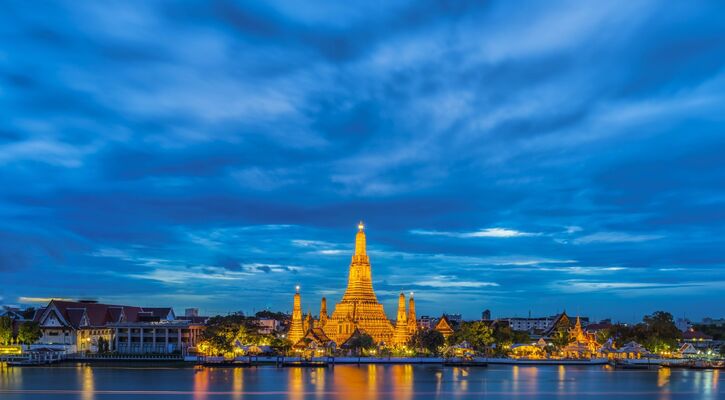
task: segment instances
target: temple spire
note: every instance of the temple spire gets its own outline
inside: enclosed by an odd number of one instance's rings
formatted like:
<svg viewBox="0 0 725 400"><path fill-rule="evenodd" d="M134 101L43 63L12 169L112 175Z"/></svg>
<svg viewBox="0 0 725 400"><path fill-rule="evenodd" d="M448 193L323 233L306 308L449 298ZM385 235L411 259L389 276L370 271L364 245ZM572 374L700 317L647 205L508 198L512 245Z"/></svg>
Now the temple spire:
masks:
<svg viewBox="0 0 725 400"><path fill-rule="evenodd" d="M361 220L358 225L358 232L356 236L355 249L354 256L366 256L366 239L364 229L364 224Z"/></svg>
<svg viewBox="0 0 725 400"><path fill-rule="evenodd" d="M294 295L293 302L293 309L290 327L288 334L288 339L295 345L304 335L303 317L301 309L301 299L299 291L300 287L296 286L296 291Z"/></svg>
<svg viewBox="0 0 725 400"><path fill-rule="evenodd" d="M413 334L418 330L417 319L415 308L415 304L413 296L413 292L410 292L409 304L408 311L408 328L409 334Z"/></svg>
<svg viewBox="0 0 725 400"><path fill-rule="evenodd" d="M402 346L407 344L408 338L408 329L409 331L408 325L406 309L406 301L404 293L400 293L398 307L397 317L393 340L393 344Z"/></svg>
<svg viewBox="0 0 725 400"><path fill-rule="evenodd" d="M320 327L324 327L326 325L328 317L327 307L326 302L326 298L322 297L321 301L319 319L319 325Z"/></svg>

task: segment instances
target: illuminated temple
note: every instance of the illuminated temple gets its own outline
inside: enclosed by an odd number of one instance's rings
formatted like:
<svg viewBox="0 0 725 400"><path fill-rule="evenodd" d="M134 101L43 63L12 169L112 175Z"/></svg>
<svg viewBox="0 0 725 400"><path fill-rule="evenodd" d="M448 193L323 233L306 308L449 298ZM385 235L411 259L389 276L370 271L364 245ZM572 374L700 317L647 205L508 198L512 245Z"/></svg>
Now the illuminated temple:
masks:
<svg viewBox="0 0 725 400"><path fill-rule="evenodd" d="M349 269L348 285L340 303L336 304L332 314L323 328L326 335L339 345L346 341L353 333L356 328L363 331L372 337L377 342L390 343L393 336L393 327L386 315L382 304L378 302L372 286L371 265L366 250L366 238L364 230L364 225L360 222L355 242L355 248Z"/></svg>
<svg viewBox="0 0 725 400"><path fill-rule="evenodd" d="M355 248L349 268L348 285L341 301L336 304L333 313L328 317L327 313L326 300L322 298L319 321L310 323L307 329L315 328L317 337L326 336L321 340L328 339L338 345L342 345L356 332L361 332L369 335L378 343L392 344L395 335L395 342L403 342L406 337L413 333L417 327L408 325L407 318L399 321L399 325L406 324L407 331L400 327L397 334L393 324L388 320L382 304L378 302L372 286L371 266L366 250L366 238L364 230L364 225L360 222L355 242ZM293 315L289 338L293 343L304 334L297 328L305 325L301 320L301 311L299 303L299 293L295 297ZM414 306L411 298L411 308Z"/></svg>

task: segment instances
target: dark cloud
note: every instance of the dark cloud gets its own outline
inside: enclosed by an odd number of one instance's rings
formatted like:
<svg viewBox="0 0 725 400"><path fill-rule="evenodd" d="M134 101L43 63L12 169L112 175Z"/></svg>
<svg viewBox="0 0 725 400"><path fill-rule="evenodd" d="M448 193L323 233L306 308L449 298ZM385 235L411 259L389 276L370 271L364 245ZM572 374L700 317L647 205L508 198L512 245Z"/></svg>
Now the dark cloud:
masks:
<svg viewBox="0 0 725 400"><path fill-rule="evenodd" d="M725 174L722 110L725 106L725 34L720 3L671 5L623 2L593 6L564 2L558 6L501 2L401 2L348 4L308 3L303 9L277 2L166 2L83 4L60 1L36 7L14 2L0 16L0 271L4 302L16 302L19 297L98 297L157 305L200 306L210 312L290 307L290 289L300 283L306 309L324 295L334 302L344 288L356 221L366 220L378 296L393 312L398 290L415 290L423 314L459 311L472 318L487 307L497 315L531 312L545 315L576 305L584 315L626 319L661 308L694 317L725 312L712 298L724 288Z"/></svg>

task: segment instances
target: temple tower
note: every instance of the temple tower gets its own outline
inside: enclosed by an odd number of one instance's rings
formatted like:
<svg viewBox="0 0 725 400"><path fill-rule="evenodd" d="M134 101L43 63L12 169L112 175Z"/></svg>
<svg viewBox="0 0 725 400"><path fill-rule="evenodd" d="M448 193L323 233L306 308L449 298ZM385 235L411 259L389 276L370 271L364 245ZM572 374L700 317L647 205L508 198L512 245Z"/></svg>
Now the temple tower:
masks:
<svg viewBox="0 0 725 400"><path fill-rule="evenodd" d="M371 336L377 342L391 343L394 329L386 316L382 305L378 302L372 286L371 267L369 258L366 252L366 239L364 225L361 221L358 225L358 230L355 241L355 248L349 268L348 283L347 288L340 303L336 304L334 311L323 328L326 335L339 345L349 338L352 332L342 327L349 328L350 323Z"/></svg>
<svg viewBox="0 0 725 400"><path fill-rule="evenodd" d="M406 309L406 302L404 294L400 292L398 307L396 324L393 341L393 345L401 346L406 345L408 340L408 323Z"/></svg>
<svg viewBox="0 0 725 400"><path fill-rule="evenodd" d="M327 308L326 303L326 298L322 297L320 306L319 323L319 327L321 328L325 326L327 322L328 318Z"/></svg>
<svg viewBox="0 0 725 400"><path fill-rule="evenodd" d="M417 316L416 317L415 304L413 294L411 291L410 295L408 311L408 331L409 335L411 335L418 331Z"/></svg>
<svg viewBox="0 0 725 400"><path fill-rule="evenodd" d="M314 328L314 320L313 320L311 312L308 311L308 313L303 323L303 330L305 334L310 330Z"/></svg>
<svg viewBox="0 0 725 400"><path fill-rule="evenodd" d="M287 337L292 343L294 345L304 336L305 332L303 328L303 318L301 308L301 300L299 290L299 286L296 287L296 292L294 296L292 317Z"/></svg>

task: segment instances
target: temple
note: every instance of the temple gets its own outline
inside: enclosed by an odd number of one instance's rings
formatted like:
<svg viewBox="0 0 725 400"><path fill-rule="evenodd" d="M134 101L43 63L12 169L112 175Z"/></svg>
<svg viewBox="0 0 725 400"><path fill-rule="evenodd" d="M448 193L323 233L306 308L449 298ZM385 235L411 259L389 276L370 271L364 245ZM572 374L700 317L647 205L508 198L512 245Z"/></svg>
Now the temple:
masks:
<svg viewBox="0 0 725 400"><path fill-rule="evenodd" d="M384 311L383 305L378 302L372 286L371 266L366 250L366 238L364 228L364 224L359 222L355 243L355 248L349 269L348 285L340 303L336 304L332 314L323 328L326 335L339 345L346 341L356 329L363 331L372 337L376 342L390 344L393 338L394 330Z"/></svg>
<svg viewBox="0 0 725 400"><path fill-rule="evenodd" d="M294 296L293 306L293 310L290 327L287 337L292 343L296 343L305 335L305 331L303 327L303 319L301 307L301 300L299 290L299 286L296 287L296 292Z"/></svg>
<svg viewBox="0 0 725 400"><path fill-rule="evenodd" d="M410 335L409 332L409 328L406 310L406 302L404 294L400 293L399 299L397 316L396 323L393 340L393 344L397 346L405 346L407 343Z"/></svg>

